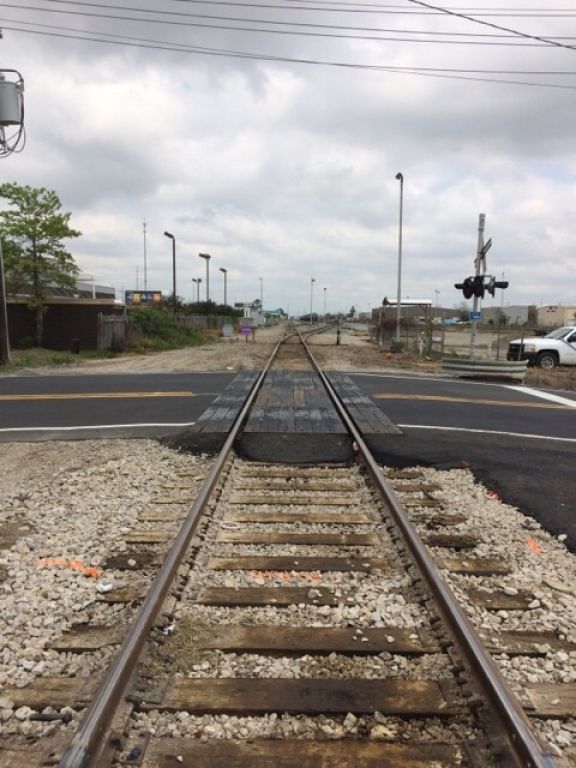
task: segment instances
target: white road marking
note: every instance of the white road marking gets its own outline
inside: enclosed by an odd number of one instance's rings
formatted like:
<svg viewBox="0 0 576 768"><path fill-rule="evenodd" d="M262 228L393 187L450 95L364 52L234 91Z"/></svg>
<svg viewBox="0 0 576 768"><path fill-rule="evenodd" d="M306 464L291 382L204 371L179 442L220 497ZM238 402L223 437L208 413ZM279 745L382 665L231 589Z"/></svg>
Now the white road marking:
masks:
<svg viewBox="0 0 576 768"><path fill-rule="evenodd" d="M506 388L546 400L571 407L576 409L576 400L574 400L547 392L540 390L528 388L521 386L510 386L509 384Z"/></svg>
<svg viewBox="0 0 576 768"><path fill-rule="evenodd" d="M560 437L556 437L526 433L521 433L502 431L465 428L408 424L397 424L398 427L404 429L414 429L431 430L453 432L459 432L483 434L499 436L505 436L543 440L555 441L572 443L576 444L576 439Z"/></svg>
<svg viewBox="0 0 576 768"><path fill-rule="evenodd" d="M57 432L62 431L100 430L110 430L126 428L172 427L188 427L194 425L196 422L189 422L187 423L148 423L128 424L106 425L80 426L47 427L7 428L0 428L0 433L15 432L32 432L53 431Z"/></svg>

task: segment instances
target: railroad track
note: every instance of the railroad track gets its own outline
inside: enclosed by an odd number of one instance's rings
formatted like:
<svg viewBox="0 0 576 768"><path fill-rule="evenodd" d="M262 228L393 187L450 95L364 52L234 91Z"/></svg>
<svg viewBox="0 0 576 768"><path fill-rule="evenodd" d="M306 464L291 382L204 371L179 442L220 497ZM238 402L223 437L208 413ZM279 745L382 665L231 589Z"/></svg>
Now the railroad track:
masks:
<svg viewBox="0 0 576 768"><path fill-rule="evenodd" d="M68 768L111 765L170 766L354 766L503 766L558 766L551 751L536 736L520 702L511 693L459 602L473 603L480 612L526 610L534 595L497 588L511 564L477 554L479 542L472 530L463 530L466 519L442 501L442 488L420 471L381 471L323 373L317 371L356 442L357 460L340 465L303 467L244 461L233 452L238 430L230 432L221 454L200 486L197 474L174 477L164 505L142 518L142 529L127 536L130 549L108 565L117 569L152 568L180 526L147 596L131 592L105 596L108 603L142 604L129 630L121 625L89 626L65 634L55 648L63 653L90 651L124 641L98 688L72 678L40 685L37 708L61 711L63 689L77 710L90 699L83 721L62 754L55 750L42 760ZM486 640L493 653L521 656L541 655L552 644L574 651L564 639L538 633L502 633ZM237 419L240 430L272 365L314 366L303 339L294 336L278 346ZM545 717L567 706L557 689L532 707L534 715Z"/></svg>

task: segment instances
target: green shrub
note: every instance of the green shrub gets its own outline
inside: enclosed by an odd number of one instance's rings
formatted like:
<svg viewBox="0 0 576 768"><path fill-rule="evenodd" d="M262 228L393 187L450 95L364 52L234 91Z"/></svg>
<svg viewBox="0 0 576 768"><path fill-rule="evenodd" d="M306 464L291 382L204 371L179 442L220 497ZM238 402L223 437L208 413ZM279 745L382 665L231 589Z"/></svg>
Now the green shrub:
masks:
<svg viewBox="0 0 576 768"><path fill-rule="evenodd" d="M129 313L130 347L133 351L145 351L149 350L160 351L201 344L204 340L202 334L181 324L171 312L150 308L141 307Z"/></svg>

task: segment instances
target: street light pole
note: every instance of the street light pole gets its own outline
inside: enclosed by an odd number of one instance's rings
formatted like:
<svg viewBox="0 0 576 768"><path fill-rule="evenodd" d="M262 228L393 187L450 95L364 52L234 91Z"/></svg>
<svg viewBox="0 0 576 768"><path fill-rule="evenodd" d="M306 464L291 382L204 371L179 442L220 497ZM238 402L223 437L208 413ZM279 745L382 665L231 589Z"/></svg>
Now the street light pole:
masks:
<svg viewBox="0 0 576 768"><path fill-rule="evenodd" d="M324 300L323 305L323 321L325 325L326 323L326 296L327 288L325 287L324 286L323 293Z"/></svg>
<svg viewBox="0 0 576 768"><path fill-rule="evenodd" d="M198 253L199 257L205 260L206 264L206 300L207 304L210 300L209 281L209 264L211 256L208 254L202 253Z"/></svg>
<svg viewBox="0 0 576 768"><path fill-rule="evenodd" d="M260 287L260 310L263 314L263 277L259 277Z"/></svg>
<svg viewBox="0 0 576 768"><path fill-rule="evenodd" d="M173 312L176 313L176 249L176 241L174 235L166 231L163 233L166 237L172 240L172 249L173 271Z"/></svg>
<svg viewBox="0 0 576 768"><path fill-rule="evenodd" d="M225 268L220 267L219 270L223 273L224 277L224 304L226 307L227 303L227 271L229 271Z"/></svg>
<svg viewBox="0 0 576 768"><path fill-rule="evenodd" d="M311 278L310 300L310 324L312 324L313 320L313 289L315 281L315 278Z"/></svg>
<svg viewBox="0 0 576 768"><path fill-rule="evenodd" d="M403 189L404 179L403 174L400 172L396 174L395 178L400 181L399 219L398 250L397 290L396 326L396 341L400 343L401 304L401 274L402 252L402 238L403 216Z"/></svg>

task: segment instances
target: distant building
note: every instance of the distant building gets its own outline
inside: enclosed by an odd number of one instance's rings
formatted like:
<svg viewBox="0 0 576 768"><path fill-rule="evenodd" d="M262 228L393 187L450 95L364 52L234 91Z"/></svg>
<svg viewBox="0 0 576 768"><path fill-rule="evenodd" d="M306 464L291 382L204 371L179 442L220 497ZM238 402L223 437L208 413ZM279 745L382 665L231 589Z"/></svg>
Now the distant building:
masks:
<svg viewBox="0 0 576 768"><path fill-rule="evenodd" d="M511 326L536 325L536 307L533 305L513 305L511 306L497 306L483 307L481 310L481 322L489 324L498 325L499 316L502 315L504 325Z"/></svg>
<svg viewBox="0 0 576 768"><path fill-rule="evenodd" d="M537 307L537 324L539 328L546 329L551 329L565 325L573 325L576 321L576 305L564 305L558 304L556 305L546 305Z"/></svg>

